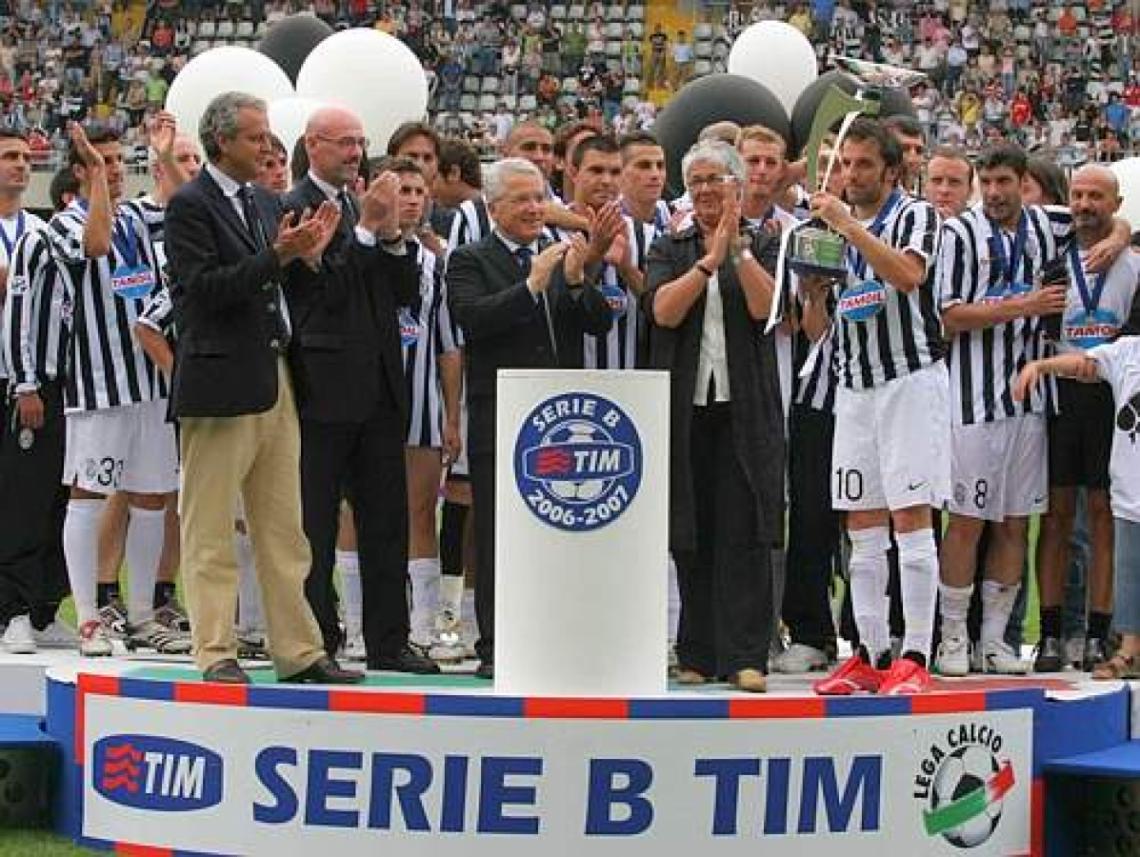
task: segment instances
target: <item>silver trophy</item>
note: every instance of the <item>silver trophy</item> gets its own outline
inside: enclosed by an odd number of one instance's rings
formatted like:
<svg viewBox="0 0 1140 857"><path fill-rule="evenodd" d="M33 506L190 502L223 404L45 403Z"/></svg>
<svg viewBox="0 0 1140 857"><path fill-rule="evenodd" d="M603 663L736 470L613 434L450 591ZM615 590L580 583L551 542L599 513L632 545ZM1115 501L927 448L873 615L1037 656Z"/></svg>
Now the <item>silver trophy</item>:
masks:
<svg viewBox="0 0 1140 857"><path fill-rule="evenodd" d="M853 95L834 85L829 87L816 111L804 151L806 164L806 182L809 193L826 186L837 161L842 144L848 130L858 116L879 116L883 90L892 87L908 88L925 77L921 72L834 55L830 55L829 62L854 82L856 90ZM788 262L797 274L841 278L846 275L846 240L821 221L815 219L797 229L789 238ZM822 180L819 175L820 157L823 140L832 130L838 122L840 126Z"/></svg>

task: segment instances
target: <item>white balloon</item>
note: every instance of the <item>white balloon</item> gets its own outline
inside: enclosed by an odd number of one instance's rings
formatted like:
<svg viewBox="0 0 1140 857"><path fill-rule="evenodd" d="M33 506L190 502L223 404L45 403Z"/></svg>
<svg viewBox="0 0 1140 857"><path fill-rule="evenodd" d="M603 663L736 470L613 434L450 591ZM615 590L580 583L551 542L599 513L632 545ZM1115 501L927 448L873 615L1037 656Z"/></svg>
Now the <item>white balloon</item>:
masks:
<svg viewBox="0 0 1140 857"><path fill-rule="evenodd" d="M353 28L335 34L321 41L305 60L297 79L297 95L348 107L358 114L369 138L371 154L383 154L391 134L403 122L424 119L427 110L428 86L421 63L413 52L399 39L373 29Z"/></svg>
<svg viewBox="0 0 1140 857"><path fill-rule="evenodd" d="M818 60L812 44L799 29L783 22L769 20L754 24L745 29L734 42L728 58L727 69L729 73L751 78L767 87L780 101L790 117L799 94L818 77Z"/></svg>
<svg viewBox="0 0 1140 857"><path fill-rule="evenodd" d="M180 129L197 137L199 119L212 99L227 91L239 91L271 102L294 94L293 86L284 71L270 58L252 49L234 46L224 46L211 49L195 57L177 74L167 94L166 109L174 114Z"/></svg>
<svg viewBox="0 0 1140 857"><path fill-rule="evenodd" d="M1132 157L1112 163L1110 168L1117 178L1119 183L1122 202L1117 214L1128 221L1134 231L1140 230L1140 157Z"/></svg>
<svg viewBox="0 0 1140 857"><path fill-rule="evenodd" d="M268 108L268 119L270 130L283 142L290 160L297 140L303 136L308 118L318 108L323 106L324 102L300 96L292 96L273 101Z"/></svg>

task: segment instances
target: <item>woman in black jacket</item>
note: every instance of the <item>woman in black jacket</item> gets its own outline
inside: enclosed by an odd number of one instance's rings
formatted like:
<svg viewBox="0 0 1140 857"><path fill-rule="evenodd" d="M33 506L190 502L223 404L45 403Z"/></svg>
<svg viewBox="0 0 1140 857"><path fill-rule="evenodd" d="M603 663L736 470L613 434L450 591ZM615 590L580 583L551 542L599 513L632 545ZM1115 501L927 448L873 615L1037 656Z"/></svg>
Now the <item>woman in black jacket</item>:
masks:
<svg viewBox="0 0 1140 857"><path fill-rule="evenodd" d="M697 684L725 676L742 691L763 692L766 688L767 659L772 626L770 550L781 542L783 528L784 428L773 338L764 332L775 285L757 259L772 252L775 239L767 230L742 231L741 205L744 165L735 149L721 142L709 141L696 144L683 159L683 175L694 206L692 225L660 239L649 253L646 310L652 322L651 365L671 372L671 427L670 544L677 566L682 605L677 647L680 683Z"/></svg>

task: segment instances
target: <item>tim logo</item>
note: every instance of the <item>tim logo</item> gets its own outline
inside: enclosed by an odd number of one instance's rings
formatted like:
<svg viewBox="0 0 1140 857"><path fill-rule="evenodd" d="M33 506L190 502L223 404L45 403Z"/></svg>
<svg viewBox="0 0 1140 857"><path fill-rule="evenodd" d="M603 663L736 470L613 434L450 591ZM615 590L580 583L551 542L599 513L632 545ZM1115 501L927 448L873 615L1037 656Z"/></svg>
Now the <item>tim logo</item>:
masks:
<svg viewBox="0 0 1140 857"><path fill-rule="evenodd" d="M223 765L220 755L196 744L162 737L139 735L113 735L96 741L91 769L94 787L99 794L116 803L133 808L164 812L179 812L199 810L213 806L221 802Z"/></svg>
<svg viewBox="0 0 1140 857"><path fill-rule="evenodd" d="M640 484L642 468L642 447L636 427L620 407L605 398L587 393L568 393L551 398L537 405L528 416L517 436L514 459L515 476L518 490L529 508L543 522L563 530L584 531L598 529L617 519L633 500Z"/></svg>

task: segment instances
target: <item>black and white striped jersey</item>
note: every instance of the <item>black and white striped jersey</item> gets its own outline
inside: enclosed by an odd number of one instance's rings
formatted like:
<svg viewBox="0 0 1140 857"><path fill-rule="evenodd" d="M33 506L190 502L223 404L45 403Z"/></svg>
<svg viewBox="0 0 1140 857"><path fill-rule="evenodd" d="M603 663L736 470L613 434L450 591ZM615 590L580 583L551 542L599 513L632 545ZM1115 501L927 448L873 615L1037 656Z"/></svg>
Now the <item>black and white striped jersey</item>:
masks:
<svg viewBox="0 0 1140 857"><path fill-rule="evenodd" d="M613 323L606 336L584 335L583 346L583 367L589 369L632 369L644 366L647 356L647 339L648 329L637 294L622 281L615 265L603 264L599 277L598 285L613 312ZM644 273L646 267L648 252L654 241L668 229L668 218L659 207L654 221L642 222L628 215L623 216L626 240L631 252L633 265Z"/></svg>
<svg viewBox="0 0 1140 857"><path fill-rule="evenodd" d="M167 283L163 282L147 299L138 319L139 323L149 327L169 338L173 338L174 330L174 317L172 297Z"/></svg>
<svg viewBox="0 0 1140 857"><path fill-rule="evenodd" d="M24 234L15 244L10 263L8 289L3 312L3 349L6 363L11 369L10 382L17 392L36 390L43 383L67 377L69 373L69 355L73 317L73 286L67 268L59 262L45 230L36 230Z"/></svg>
<svg viewBox="0 0 1140 857"><path fill-rule="evenodd" d="M155 242L162 240L164 209L143 199L119 203L114 214L112 248L106 256L88 259L83 252L83 232L87 214L84 202L74 202L51 219L44 233L50 236L62 263L67 265L75 291L72 358L74 367L65 390L65 406L68 411L103 409L148 401L169 395L165 378L138 345L131 331L149 296L161 283Z"/></svg>
<svg viewBox="0 0 1140 857"><path fill-rule="evenodd" d="M791 360L793 368L793 389L792 400L794 404L827 413L833 413L838 381L834 355L834 329L817 342L811 340L798 323L791 339ZM799 278L791 271L789 266L785 276L785 302L796 301L795 316L802 319L803 297L799 287ZM786 225L782 224L783 229L792 229L809 224L809 219L798 217L798 210L794 213L781 212L786 219ZM828 312L834 316L835 300L833 292L828 294Z"/></svg>
<svg viewBox="0 0 1140 857"><path fill-rule="evenodd" d="M438 361L439 355L456 351L460 346L457 328L452 321L446 298L443 261L416 240L420 282L420 301L415 305L398 309L398 316L409 405L407 445L441 448L444 411Z"/></svg>
<svg viewBox="0 0 1140 857"><path fill-rule="evenodd" d="M911 292L905 293L882 281L853 248L848 246L847 279L837 283L835 289L836 309L834 317L834 360L840 384L849 389L870 389L919 370L941 359L944 355L940 320L933 291L934 269L938 251L939 219L934 206L895 190L875 218L863 224L893 249L909 251L923 260L927 274L922 284Z"/></svg>
<svg viewBox="0 0 1140 857"><path fill-rule="evenodd" d="M481 195L462 202L455 211L447 241L448 253L465 244L478 242L492 232L493 224L486 201Z"/></svg>
<svg viewBox="0 0 1140 857"><path fill-rule="evenodd" d="M943 312L956 305L1001 302L1040 285L1041 269L1065 250L1073 235L1072 219L1067 208L1026 206L1018 228L1011 234L990 221L979 204L945 223L937 272L937 295ZM1011 391L1022 366L1047 354L1042 318L1020 318L983 329L962 332L953 337L950 348L951 408L955 424L968 425L1026 414L1055 412L1055 385L1051 379L1033 389L1024 402L1015 402Z"/></svg>
<svg viewBox="0 0 1140 857"><path fill-rule="evenodd" d="M12 217L0 218L0 266L6 270L10 268L15 247L18 241L26 232L44 228L47 224L41 218L29 211L20 208ZM7 350L4 343L6 325L0 323L0 379L10 378L10 372L5 354ZM4 395L3 385L0 381L0 395Z"/></svg>

